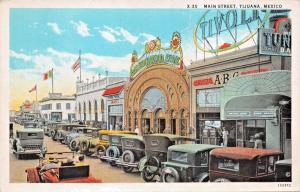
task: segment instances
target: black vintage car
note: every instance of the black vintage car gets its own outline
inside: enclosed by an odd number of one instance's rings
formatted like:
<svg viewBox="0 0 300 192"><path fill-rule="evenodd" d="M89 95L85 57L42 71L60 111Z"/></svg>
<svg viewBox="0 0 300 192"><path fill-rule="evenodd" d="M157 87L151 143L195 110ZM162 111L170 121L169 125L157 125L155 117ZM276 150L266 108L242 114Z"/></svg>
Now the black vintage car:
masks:
<svg viewBox="0 0 300 192"><path fill-rule="evenodd" d="M118 165L122 166L123 171L127 173L132 172L136 167L137 169L139 160L145 156L145 146L144 141L142 136L134 135L128 135L121 138L122 145L122 149L123 153L121 157L117 162Z"/></svg>
<svg viewBox="0 0 300 192"><path fill-rule="evenodd" d="M106 150L106 154L105 155L100 157L100 160L103 161L110 162L108 163L112 166L115 166L117 161L118 161L121 156L123 151L122 148L122 143L121 138L127 136L127 134L109 134L108 136L109 142L109 146Z"/></svg>
<svg viewBox="0 0 300 192"><path fill-rule="evenodd" d="M220 147L216 145L200 144L181 144L179 145L173 145L168 148L168 154L167 161L162 163L162 169L160 177L162 182L209 182L209 174L208 170L209 162L209 152L213 149Z"/></svg>
<svg viewBox="0 0 300 192"><path fill-rule="evenodd" d="M286 159L284 160L280 160L275 163L276 179L277 182L291 182L292 180L292 166L291 159Z"/></svg>
<svg viewBox="0 0 300 192"><path fill-rule="evenodd" d="M167 157L168 147L176 144L193 143L195 140L185 137L176 135L168 134L153 134L149 135L144 135L145 149L145 157L141 159L138 165L138 168L144 181L148 182L153 181L155 176L160 175L161 167L161 162L163 162L167 161Z"/></svg>

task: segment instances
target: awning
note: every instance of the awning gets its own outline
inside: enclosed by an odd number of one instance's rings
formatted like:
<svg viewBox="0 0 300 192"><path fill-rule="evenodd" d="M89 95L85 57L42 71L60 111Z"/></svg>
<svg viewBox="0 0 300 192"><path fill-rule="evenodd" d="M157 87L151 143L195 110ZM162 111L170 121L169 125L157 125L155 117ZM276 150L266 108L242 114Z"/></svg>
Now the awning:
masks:
<svg viewBox="0 0 300 192"><path fill-rule="evenodd" d="M279 101L283 100L287 100L287 101L291 99L291 72L286 70L282 70L278 71L273 71L255 74L241 76L230 79L221 90L220 98L221 102L220 111L222 120L246 119L267 119L276 118L276 111L279 106Z"/></svg>
<svg viewBox="0 0 300 192"><path fill-rule="evenodd" d="M124 85L120 85L122 86L118 86L106 89L102 95L103 96L108 96L115 95L121 93L122 89L123 91Z"/></svg>

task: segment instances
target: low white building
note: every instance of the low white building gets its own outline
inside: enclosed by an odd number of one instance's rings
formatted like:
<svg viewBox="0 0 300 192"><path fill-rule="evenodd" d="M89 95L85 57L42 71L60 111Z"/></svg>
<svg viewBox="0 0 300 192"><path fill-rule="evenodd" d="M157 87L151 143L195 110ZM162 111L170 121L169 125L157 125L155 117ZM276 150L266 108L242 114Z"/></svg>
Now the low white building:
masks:
<svg viewBox="0 0 300 192"><path fill-rule="evenodd" d="M75 109L76 105L75 96L69 96L63 95L60 93L49 93L48 97L43 98L40 102L40 112L42 117L48 120L59 121L71 121L76 119L75 116Z"/></svg>
<svg viewBox="0 0 300 192"><path fill-rule="evenodd" d="M107 128L107 98L103 94L109 85L117 84L121 82L126 82L130 78L126 77L107 77L96 80L91 81L93 82L77 82L76 91L76 112L77 120L83 121L86 124L97 124L96 126Z"/></svg>

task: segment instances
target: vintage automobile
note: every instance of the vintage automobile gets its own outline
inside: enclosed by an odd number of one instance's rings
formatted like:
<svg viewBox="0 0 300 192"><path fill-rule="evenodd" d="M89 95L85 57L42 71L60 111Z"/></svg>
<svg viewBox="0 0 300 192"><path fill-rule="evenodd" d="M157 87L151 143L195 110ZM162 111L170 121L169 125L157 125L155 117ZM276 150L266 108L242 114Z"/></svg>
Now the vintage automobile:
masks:
<svg viewBox="0 0 300 192"><path fill-rule="evenodd" d="M54 135L54 140L58 141L62 143L64 143L66 135L67 135L73 131L74 129L74 133L75 132L74 128L79 127L86 127L86 125L72 124L74 123L70 124L69 123L65 124L61 124L57 125L56 133Z"/></svg>
<svg viewBox="0 0 300 192"><path fill-rule="evenodd" d="M84 154L88 156L95 156L99 158L105 154L105 152L109 145L108 136L108 134L115 134L113 133L119 134L117 133L124 134L135 134L135 133L128 131L110 130L100 130L99 133L99 137L95 138L87 138L81 142L79 147L80 149L80 153Z"/></svg>
<svg viewBox="0 0 300 192"><path fill-rule="evenodd" d="M83 162L84 158L81 156L75 157L74 153L70 152L58 152L56 153L47 153L43 156L40 156L40 160L38 166L34 168L29 168L24 171L27 173L27 182L30 183L101 183L101 180L93 177L90 173L90 169L89 165L88 165Z"/></svg>
<svg viewBox="0 0 300 192"><path fill-rule="evenodd" d="M46 121L45 123L46 125L44 127L44 134L47 136L51 136L51 133L53 134L56 132L52 132L50 131L57 128L56 127L56 126L63 123L59 122L53 121Z"/></svg>
<svg viewBox="0 0 300 192"><path fill-rule="evenodd" d="M284 160L280 160L275 163L276 178L276 182L291 182L292 180L292 164L291 159L286 159Z"/></svg>
<svg viewBox="0 0 300 192"><path fill-rule="evenodd" d="M217 148L212 150L210 154L210 158L209 175L210 181L217 182L270 182L275 181L275 163L279 160L283 158L283 153L279 151L266 149L245 148L239 147L226 147L222 148Z"/></svg>
<svg viewBox="0 0 300 192"><path fill-rule="evenodd" d="M69 148L73 151L79 151L79 147L81 142L88 139L92 138L96 138L98 137L98 133L100 129L99 128L87 127L76 127L75 131L76 130L78 135L73 135L73 137L69 144ZM68 139L70 139L70 135L68 135Z"/></svg>
<svg viewBox="0 0 300 192"><path fill-rule="evenodd" d="M124 172L129 173L138 168L138 164L139 160L143 158L145 155L145 144L142 136L134 135L128 135L121 138L122 146L122 151L123 151L122 155L116 163L116 164L121 166Z"/></svg>
<svg viewBox="0 0 300 192"><path fill-rule="evenodd" d="M12 139L11 143L12 145L12 149L13 153L15 153L17 157L17 159L21 159L23 155L28 154L42 154L46 153L47 149L46 145L44 143L44 134L42 129L38 129L34 128L33 129L27 128L25 129L21 129L16 131L16 137Z"/></svg>
<svg viewBox="0 0 300 192"><path fill-rule="evenodd" d="M100 160L103 161L107 161L111 166L115 166L116 164L116 163L121 156L122 154L122 145L121 138L126 136L129 134L110 134L108 135L109 143L109 147L107 148L104 156L100 156Z"/></svg>
<svg viewBox="0 0 300 192"><path fill-rule="evenodd" d="M161 162L163 162L167 161L167 157L168 147L177 144L193 143L196 141L195 140L182 136L175 135L169 134L152 134L150 135L144 135L145 149L145 154L146 156L139 161L138 168L144 181L147 182L153 181L155 176L160 175L161 167Z"/></svg>
<svg viewBox="0 0 300 192"><path fill-rule="evenodd" d="M221 147L217 145L199 144L180 144L178 145L173 145L168 148L167 161L162 163L162 168L160 178L162 182L208 182L209 180L208 165L209 167L209 152L213 149Z"/></svg>

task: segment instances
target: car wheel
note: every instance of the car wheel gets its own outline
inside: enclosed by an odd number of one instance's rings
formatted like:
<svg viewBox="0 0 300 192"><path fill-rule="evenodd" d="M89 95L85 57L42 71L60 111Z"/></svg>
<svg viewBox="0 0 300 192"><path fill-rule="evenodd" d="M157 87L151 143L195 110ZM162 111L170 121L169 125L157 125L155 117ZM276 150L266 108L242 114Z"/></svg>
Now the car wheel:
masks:
<svg viewBox="0 0 300 192"><path fill-rule="evenodd" d="M135 167L122 166L122 170L126 173L131 173L134 168Z"/></svg>
<svg viewBox="0 0 300 192"><path fill-rule="evenodd" d="M156 172L158 172L161 165L161 164L158 158L154 156L152 156L146 161L145 166L145 168L143 168L148 170L146 171L153 173L154 175L158 173Z"/></svg>
<svg viewBox="0 0 300 192"><path fill-rule="evenodd" d="M161 174L161 178L162 182L167 182L169 183L174 182L179 182L179 175L176 169L172 167L165 167L164 169L163 167Z"/></svg>
<svg viewBox="0 0 300 192"><path fill-rule="evenodd" d="M142 179L146 182L151 182L153 179L155 175L156 174L154 174L150 172L147 172L149 171L145 168L146 169L143 169L141 173Z"/></svg>
<svg viewBox="0 0 300 192"><path fill-rule="evenodd" d="M104 146L101 145L97 147L96 152L96 156L101 160L99 161L106 162L106 160L100 158L106 154L106 150Z"/></svg>
<svg viewBox="0 0 300 192"><path fill-rule="evenodd" d="M117 158L120 156L120 150L115 146L110 146L106 151L106 156Z"/></svg>
<svg viewBox="0 0 300 192"><path fill-rule="evenodd" d="M80 145L80 152L83 153L81 154L90 155L88 154L90 145L89 141L85 140L81 142Z"/></svg>
<svg viewBox="0 0 300 192"><path fill-rule="evenodd" d="M232 182L228 179L224 178L218 178L213 181L215 182Z"/></svg>
<svg viewBox="0 0 300 192"><path fill-rule="evenodd" d="M73 140L71 141L69 146L72 151L75 151L77 147L77 143L76 140Z"/></svg>

